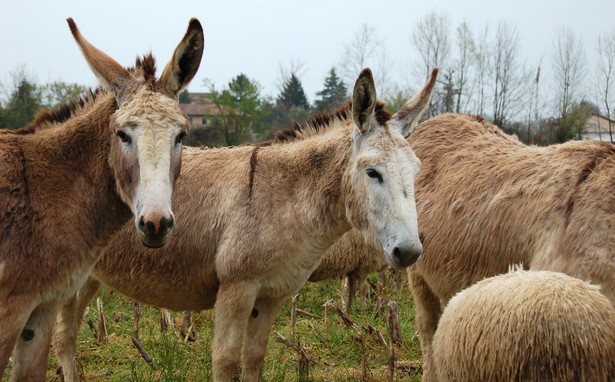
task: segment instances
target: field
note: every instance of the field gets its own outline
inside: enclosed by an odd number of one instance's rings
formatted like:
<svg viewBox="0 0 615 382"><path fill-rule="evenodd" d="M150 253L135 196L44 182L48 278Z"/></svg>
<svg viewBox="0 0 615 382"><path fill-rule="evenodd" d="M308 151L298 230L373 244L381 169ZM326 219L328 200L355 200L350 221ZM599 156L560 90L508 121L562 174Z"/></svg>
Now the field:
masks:
<svg viewBox="0 0 615 382"><path fill-rule="evenodd" d="M292 301L287 302L278 316L270 338L261 380L273 381L420 381L420 346L413 327L414 310L404 271L395 275L386 271L380 278L377 274L370 276L370 298L366 311L360 311L357 300L350 315L352 322L344 321L334 306L340 306L340 281L336 280L307 284L296 298L295 323L291 321ZM79 362L84 374L84 381L211 381L211 345L213 334L213 310L193 313L192 322L194 341L187 341L179 336L183 313L171 312L172 324L164 335L161 330L161 309L140 305L141 314L139 322L138 341L153 360L154 366L146 362L132 342L135 331L135 302L105 288L99 294L106 319L108 336L105 343L96 340L94 330L98 331L99 316L96 301L91 302L86 318L92 325L84 324L79 335L78 352ZM400 324L402 343L391 346L390 316L392 311L388 303L394 300ZM47 381L61 381L56 374L57 360L51 354ZM329 301L327 334L324 304ZM394 368L389 367L390 361L394 361Z"/></svg>

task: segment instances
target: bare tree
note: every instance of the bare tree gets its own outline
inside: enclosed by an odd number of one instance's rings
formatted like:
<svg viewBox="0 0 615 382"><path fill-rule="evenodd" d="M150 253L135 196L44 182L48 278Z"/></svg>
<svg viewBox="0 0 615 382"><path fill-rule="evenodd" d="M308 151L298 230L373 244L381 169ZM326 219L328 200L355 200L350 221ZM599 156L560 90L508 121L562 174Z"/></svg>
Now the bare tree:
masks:
<svg viewBox="0 0 615 382"><path fill-rule="evenodd" d="M528 111L527 126L527 143L531 143L532 139L531 133L532 129L532 121L538 121L538 102L539 96L540 74L540 66L539 64L533 82L533 83L530 87Z"/></svg>
<svg viewBox="0 0 615 382"><path fill-rule="evenodd" d="M348 44L344 45L340 64L341 74L349 79L351 79L356 76L362 69L366 67L368 61L375 53L380 43L376 34L375 28L366 24L362 24L359 30L355 33L353 38Z"/></svg>
<svg viewBox="0 0 615 382"><path fill-rule="evenodd" d="M395 92L395 80L391 80L391 77L393 62L390 57L387 50L383 44L378 49L378 59L375 68L376 68L375 79L377 81L376 85L378 98L381 99L388 97Z"/></svg>
<svg viewBox="0 0 615 382"><path fill-rule="evenodd" d="M450 34L450 23L448 17L444 14L433 11L418 21L411 35L411 41L418 51L421 57L422 65L424 72L419 74L421 81L428 76L433 67L439 67L443 70L447 63L450 52L449 36ZM432 98L427 114L428 117L437 114L433 107L434 103L444 104ZM438 95L439 92L437 88L434 94Z"/></svg>
<svg viewBox="0 0 615 382"><path fill-rule="evenodd" d="M608 35L599 37L597 45L598 55L599 59L598 64L597 76L598 86L600 93L600 99L604 104L605 109L608 120L608 125L610 141L614 143L613 136L613 131L611 109L611 105L615 102L612 90L613 84L613 77L615 74L615 29Z"/></svg>
<svg viewBox="0 0 615 382"><path fill-rule="evenodd" d="M450 23L447 15L433 11L426 16L418 21L411 36L411 41L421 55L425 78L427 78L433 67L443 67L447 62L450 52L449 36L450 34Z"/></svg>
<svg viewBox="0 0 615 382"><path fill-rule="evenodd" d="M454 73L454 82L456 99L455 104L455 112L459 113L466 108L469 98L468 94L465 97L465 104L462 108L462 97L468 92L467 87L469 83L469 73L474 64L474 60L476 48L473 36L467 24L464 22L458 26L456 42L458 55L454 65L456 69Z"/></svg>
<svg viewBox="0 0 615 382"><path fill-rule="evenodd" d="M486 91L490 68L489 65L489 61L491 54L491 47L488 38L489 29L486 25L479 39L476 48L474 59L476 66L475 84L476 88L475 112L480 115L485 115Z"/></svg>
<svg viewBox="0 0 615 382"><path fill-rule="evenodd" d="M497 29L493 46L493 50L491 64L493 72L492 84L493 88L493 120L496 125L506 128L510 120L522 107L521 103L522 99L525 94L527 82L529 78L527 71L519 61L519 36L516 28L504 22L500 22Z"/></svg>
<svg viewBox="0 0 615 382"><path fill-rule="evenodd" d="M580 87L584 77L585 59L585 54L581 42L570 28L566 27L560 29L553 45L552 65L557 94L557 110L561 118L567 115L572 105L577 101L578 95L581 91Z"/></svg>
<svg viewBox="0 0 615 382"><path fill-rule="evenodd" d="M344 45L339 63L340 73L345 82L349 84L353 84L361 70L366 67L372 67L376 82L378 97L383 98L390 92L390 83L389 76L391 64L383 39L380 38L375 28L366 24L362 24L359 30L355 32L353 38L349 43Z"/></svg>

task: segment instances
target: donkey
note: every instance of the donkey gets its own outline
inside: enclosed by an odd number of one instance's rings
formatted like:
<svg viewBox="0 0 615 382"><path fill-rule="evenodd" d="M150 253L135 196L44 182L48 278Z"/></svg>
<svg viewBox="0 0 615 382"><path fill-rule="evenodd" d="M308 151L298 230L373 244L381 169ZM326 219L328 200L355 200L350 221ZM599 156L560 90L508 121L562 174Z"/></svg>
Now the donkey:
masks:
<svg viewBox="0 0 615 382"><path fill-rule="evenodd" d="M69 105L65 105L53 111L39 113L32 124L19 131L1 131L0 136L0 262L0 379L13 351L12 380L44 380L53 326L58 308L84 284L103 247L122 226L134 216L131 228L146 247L161 247L176 223L171 206L174 184L180 172L181 142L188 128L188 121L178 106L177 96L194 76L200 64L204 44L202 27L196 19L191 20L186 33L159 79L155 79L155 64L152 55L137 60L134 70L128 71L83 38L73 20L69 18L68 23L73 36L103 89Z"/></svg>
<svg viewBox="0 0 615 382"><path fill-rule="evenodd" d="M454 294L485 278L506 272L512 264L521 264L527 268L562 272L601 285L601 291L615 304L615 183L615 144L590 141L575 141L547 147L528 146L477 116L446 114L423 122L408 140L423 164L416 183L416 197L424 254L407 272L416 307L416 325L423 353L423 380L435 380L435 372L432 368L432 339L444 306Z"/></svg>
<svg viewBox="0 0 615 382"><path fill-rule="evenodd" d="M76 380L75 341L84 310L101 282L138 301L175 310L214 309L213 370L215 381L230 381L241 363L243 380L257 381L273 322L284 301L300 289L317 266L327 248L352 227L359 229L384 255L391 266L399 270L416 261L422 251L418 233L414 195L414 179L419 170L420 163L405 138L413 131L430 98L438 70L433 71L425 87L392 116L377 101L371 70L363 69L355 84L352 103L335 114L322 113L305 124L288 130L274 142L217 149L184 148L183 176L178 180L175 199L178 227L173 239L153 257L151 251L136 245L134 231L124 227L105 250L93 273L94 279L60 312L53 343L67 380Z"/></svg>
<svg viewBox="0 0 615 382"><path fill-rule="evenodd" d="M309 277L309 281L314 282L331 279L343 278L341 289L342 306L345 312L350 315L355 296L358 290L361 311L367 307L368 287L368 274L383 271L388 268L388 264L381 254L379 250L367 244L358 230L351 229L327 249L318 267Z"/></svg>

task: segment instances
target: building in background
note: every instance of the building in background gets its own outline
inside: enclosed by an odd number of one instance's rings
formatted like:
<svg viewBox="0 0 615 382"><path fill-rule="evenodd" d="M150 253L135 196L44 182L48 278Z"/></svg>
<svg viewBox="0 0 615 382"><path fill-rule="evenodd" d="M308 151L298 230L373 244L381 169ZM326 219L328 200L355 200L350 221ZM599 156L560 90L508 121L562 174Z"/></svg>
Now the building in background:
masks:
<svg viewBox="0 0 615 382"><path fill-rule="evenodd" d="M217 116L219 113L217 106L210 100L209 93L188 93L189 103L180 103L180 107L185 114L189 117L192 128L204 128L213 125Z"/></svg>
<svg viewBox="0 0 615 382"><path fill-rule="evenodd" d="M613 142L615 139L615 121L603 116L596 113L592 113L585 123L582 135L583 139L588 139L607 142ZM609 133L609 122L613 134L613 138Z"/></svg>

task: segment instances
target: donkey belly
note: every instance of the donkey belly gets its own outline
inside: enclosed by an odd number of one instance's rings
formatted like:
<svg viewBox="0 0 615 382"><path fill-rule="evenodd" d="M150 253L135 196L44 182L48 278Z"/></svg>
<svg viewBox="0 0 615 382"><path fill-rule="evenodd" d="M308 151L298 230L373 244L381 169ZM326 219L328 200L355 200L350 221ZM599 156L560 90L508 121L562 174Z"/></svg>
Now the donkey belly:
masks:
<svg viewBox="0 0 615 382"><path fill-rule="evenodd" d="M186 282L182 283L177 280L141 279L137 280L131 277L129 284L125 279L121 281L121 275L109 275L94 273L94 278L129 298L136 300L140 302L158 307L179 311L187 310L196 311L213 308L218 287L217 283L207 284L203 283L195 288L194 284Z"/></svg>
<svg viewBox="0 0 615 382"><path fill-rule="evenodd" d="M196 267L179 270L174 268L154 267L144 267L137 269L124 268L123 265L129 266L126 262L116 261L111 268L106 266L110 264L104 261L97 265L93 272L92 276L100 282L137 301L158 307L179 311L184 310L191 310L195 311L213 308L218 288L218 282L213 270L203 270Z"/></svg>

